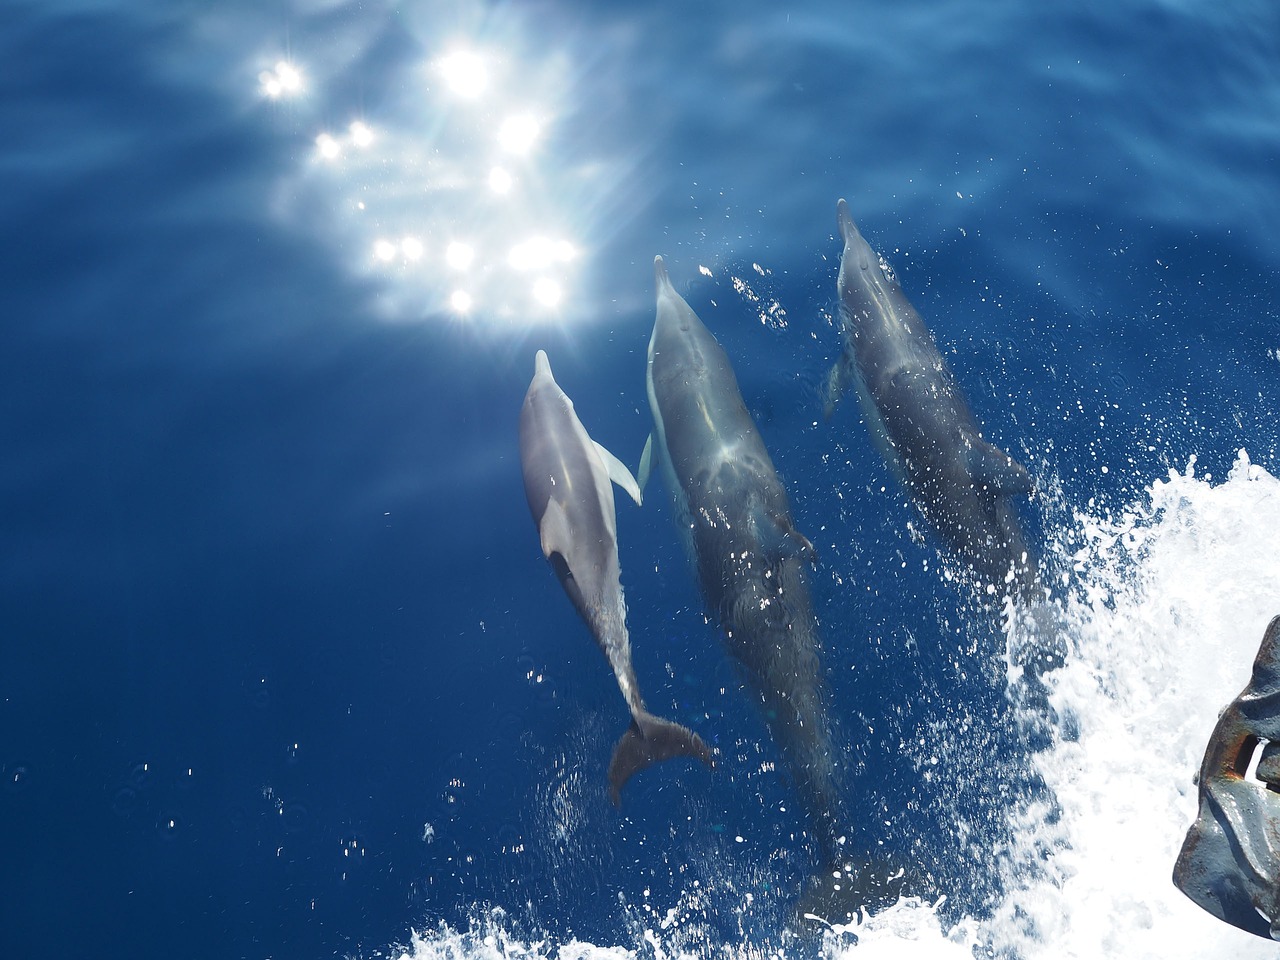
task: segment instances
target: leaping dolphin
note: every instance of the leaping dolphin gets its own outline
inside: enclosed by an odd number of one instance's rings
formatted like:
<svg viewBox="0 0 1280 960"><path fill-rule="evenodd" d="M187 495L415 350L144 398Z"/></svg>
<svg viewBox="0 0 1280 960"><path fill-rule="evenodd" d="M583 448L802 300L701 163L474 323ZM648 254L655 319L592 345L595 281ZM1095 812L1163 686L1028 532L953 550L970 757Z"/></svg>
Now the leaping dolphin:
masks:
<svg viewBox="0 0 1280 960"><path fill-rule="evenodd" d="M924 322L904 294L892 272L861 235L843 198L838 200L837 216L844 243L838 280L845 347L828 378L825 411L829 417L838 399L851 384L855 387L873 440L925 519L951 551L974 570L983 581L1026 601L1038 598L1038 569L1021 528L1013 498L1028 494L1033 487L1025 467L981 436L980 428Z"/></svg>
<svg viewBox="0 0 1280 960"><path fill-rule="evenodd" d="M621 788L633 774L661 760L679 756L694 757L711 767L712 753L701 738L684 727L651 714L645 708L632 664L616 539L616 520L612 483L617 483L639 504L641 492L628 468L589 436L576 414L573 403L554 380L545 351L536 354L535 372L522 407L520 425L521 461L527 500L539 532L542 549L564 589L607 658L631 714L631 724L614 749L608 773L611 800L618 805Z"/></svg>
<svg viewBox="0 0 1280 960"><path fill-rule="evenodd" d="M642 458L639 481L642 489L657 458L707 606L719 618L728 651L745 670L767 723L809 813L824 862L835 863L842 816L815 621L804 569L815 553L811 544L794 526L784 490L761 437L743 401L727 354L670 282L662 257L655 258L656 317L648 352L647 388L655 428Z"/></svg>

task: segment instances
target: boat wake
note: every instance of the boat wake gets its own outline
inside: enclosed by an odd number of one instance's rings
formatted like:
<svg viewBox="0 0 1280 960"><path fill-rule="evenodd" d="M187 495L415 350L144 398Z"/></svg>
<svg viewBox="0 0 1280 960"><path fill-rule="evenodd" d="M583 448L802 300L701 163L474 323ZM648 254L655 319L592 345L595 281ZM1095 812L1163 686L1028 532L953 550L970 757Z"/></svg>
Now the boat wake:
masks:
<svg viewBox="0 0 1280 960"><path fill-rule="evenodd" d="M824 957L892 958L995 956L1028 960L1112 957L1159 960L1269 957L1275 947L1210 918L1176 890L1169 875L1197 805L1194 776L1218 712L1243 687L1263 628L1280 609L1280 553L1273 542L1280 527L1280 481L1240 452L1225 481L1196 475L1196 462L1153 483L1120 511L1077 510L1054 538L1059 565L1071 571L1057 615L1066 635L1066 661L1042 677L1057 728L1028 759L1047 788L1008 809L1010 842L970 867L976 882L996 873L1000 894L989 913L955 919L942 905L908 897L881 913L841 926L813 918ZM813 943L756 935L742 923L740 942L727 942L700 919L701 887L668 907L622 905L629 942L605 945L527 936L506 912L491 907L477 912L466 930L443 924L414 933L409 943L379 954L401 960L449 958L581 958L768 957L812 954ZM1010 616L1006 636L1011 651L1026 645L1025 622ZM1011 682L1017 684L1019 667L1010 666Z"/></svg>

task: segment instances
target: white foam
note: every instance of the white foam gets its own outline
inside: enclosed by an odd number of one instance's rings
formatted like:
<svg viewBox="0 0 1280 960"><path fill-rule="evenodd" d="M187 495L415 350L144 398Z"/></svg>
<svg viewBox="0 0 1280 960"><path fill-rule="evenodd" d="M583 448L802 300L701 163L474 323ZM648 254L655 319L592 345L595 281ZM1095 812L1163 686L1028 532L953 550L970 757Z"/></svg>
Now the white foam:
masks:
<svg viewBox="0 0 1280 960"><path fill-rule="evenodd" d="M681 911L673 910L664 921L637 931L639 942L635 948L597 945L577 940L561 944L523 940L509 934L505 912L496 908L463 932L444 923L432 930L414 933L408 946L387 952L387 956L400 960L635 960L639 957L654 960L688 960L715 955L738 960L780 960L811 955L809 949L763 949L750 943L714 945L697 936L695 945L671 919ZM966 922L945 934L936 914L937 904L927 904L915 898L905 898L878 914L847 924L829 925L822 939L821 955L829 960L970 960L976 940L976 924Z"/></svg>
<svg viewBox="0 0 1280 960"><path fill-rule="evenodd" d="M1035 759L1062 808L1056 825L1045 809L1024 813L1002 908L987 930L993 940L1025 958L1154 958L1275 957L1275 946L1214 920L1183 896L1170 882L1173 863L1196 809L1195 775L1219 711L1243 689L1266 624L1280 609L1280 553L1274 547L1280 528L1280 481L1251 462L1242 449L1226 482L1216 485L1194 475L1194 457L1186 472L1152 484L1144 500L1113 519L1077 513L1078 530L1085 542L1074 555L1079 588L1066 610L1074 647L1068 665L1050 676L1054 707L1078 720L1079 739L1058 744ZM1028 870L1046 848L1054 853L1042 870Z"/></svg>
<svg viewBox="0 0 1280 960"><path fill-rule="evenodd" d="M929 905L915 898L903 898L895 905L873 916L864 916L859 922L832 926L824 938L823 955L831 960L933 960L971 960L973 947L976 943L976 924L967 921L945 932L935 912L940 903Z"/></svg>
<svg viewBox="0 0 1280 960"><path fill-rule="evenodd" d="M385 952L385 956L397 960L626 960L635 956L634 952L621 947L603 947L576 940L556 945L544 940L523 940L509 933L506 915L501 909L493 908L466 930L458 930L444 923L433 929L413 933L409 945Z"/></svg>
<svg viewBox="0 0 1280 960"><path fill-rule="evenodd" d="M976 869L1001 871L1005 895L992 916L944 928L935 905L911 899L853 924L828 926L821 951L828 960L967 958L976 954L1024 958L1158 960L1275 957L1275 946L1213 919L1184 897L1171 883L1172 864L1197 807L1193 779L1219 710L1244 687L1265 626L1280 609L1280 480L1254 464L1241 449L1227 480L1216 485L1189 468L1150 485L1137 503L1111 517L1078 511L1058 542L1069 544L1077 578L1064 612L1072 650L1066 665L1048 676L1054 707L1078 729L1077 739L1056 742L1033 759L1060 806L1038 800L1008 811L1018 839ZM619 960L636 957L672 960L688 957L764 958L805 955L803 950L768 953L748 943L713 945L676 922L641 920L634 943L626 946L518 941L509 936L501 910L464 933L445 926L415 935L408 948L388 954L401 960L498 960Z"/></svg>

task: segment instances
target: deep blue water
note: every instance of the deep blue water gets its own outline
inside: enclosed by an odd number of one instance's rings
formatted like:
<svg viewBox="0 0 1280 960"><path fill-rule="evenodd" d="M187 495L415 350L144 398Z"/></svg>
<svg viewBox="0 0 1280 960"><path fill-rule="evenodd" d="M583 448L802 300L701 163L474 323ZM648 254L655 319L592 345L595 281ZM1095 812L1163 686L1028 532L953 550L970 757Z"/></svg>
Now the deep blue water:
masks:
<svg viewBox="0 0 1280 960"><path fill-rule="evenodd" d="M820 562L812 581L861 842L926 865L949 891L955 916L987 910L997 882L968 852L1002 839L1001 799L1030 787L1004 699L1001 635L939 577L936 557L849 402L825 423L817 391L837 350L835 200L843 195L934 331L986 431L1061 495L1028 511L1042 539L1088 502L1119 505L1195 453L1199 470L1222 476L1239 447L1276 472L1279 410L1280 8L1266 2L827 3L803 4L421 3L11 3L1 22L0 490L4 543L0 581L0 954L19 958L84 943L103 956L308 957L377 951L438 920L464 925L481 903L502 906L521 929L631 946L635 917L622 907L706 886L708 922L721 938L771 927L809 864L802 826L767 739L703 615L662 496L618 505L620 546L637 670L652 706L694 727L721 750L720 770L660 767L628 786L621 814L607 804L603 769L625 716L607 668L543 562L521 489L515 423L539 347L595 437L634 465L650 427L643 383L655 253L726 349ZM442 248L450 235L505 245L535 230L567 236L578 250L559 308L539 311L506 271L477 267L476 307L463 319L448 308ZM479 138L524 97L551 119L508 197L484 195ZM463 40L503 54L507 84L478 105L450 103L428 65ZM967 718L980 730L929 784L904 759L904 743ZM325 166L315 138L359 118L375 132L369 156ZM422 261L380 262L374 243L419 228L428 241ZM303 91L271 99L259 76L284 59L303 71ZM983 826L963 843L948 826L960 812Z"/></svg>

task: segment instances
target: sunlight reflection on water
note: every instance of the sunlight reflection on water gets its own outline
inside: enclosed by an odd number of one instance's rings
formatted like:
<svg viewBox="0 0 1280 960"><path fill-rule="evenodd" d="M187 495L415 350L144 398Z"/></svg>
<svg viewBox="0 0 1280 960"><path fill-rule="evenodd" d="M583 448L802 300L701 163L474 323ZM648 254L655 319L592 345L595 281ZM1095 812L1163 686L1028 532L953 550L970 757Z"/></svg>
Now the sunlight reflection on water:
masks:
<svg viewBox="0 0 1280 960"><path fill-rule="evenodd" d="M297 67L286 61L280 61L272 69L262 71L258 76L261 92L271 100L298 95L303 91L302 75Z"/></svg>
<svg viewBox="0 0 1280 960"><path fill-rule="evenodd" d="M513 47L497 47L487 31L483 46L451 39L437 46L425 43L426 61L404 73L404 84L416 85L402 109L382 113L374 103L367 113L312 132L312 147L280 186L280 212L303 219L310 232L330 241L352 272L375 278L384 314L395 320L452 317L509 324L564 322L586 265L581 237L591 229L585 212L598 205L584 179L601 191L617 186L592 158L557 150L557 120L569 110L573 91L565 52L538 47L544 62L526 63ZM311 68L283 60L258 76L262 94L269 100L306 95L314 116L332 116L320 77L303 83Z"/></svg>

